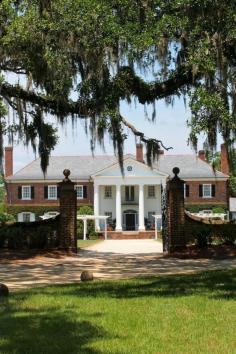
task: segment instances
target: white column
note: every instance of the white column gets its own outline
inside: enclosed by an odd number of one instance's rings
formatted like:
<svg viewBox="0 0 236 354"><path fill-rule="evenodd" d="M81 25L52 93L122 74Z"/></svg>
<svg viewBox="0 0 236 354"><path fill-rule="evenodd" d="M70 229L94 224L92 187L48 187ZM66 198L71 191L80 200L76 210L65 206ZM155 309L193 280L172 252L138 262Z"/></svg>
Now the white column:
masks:
<svg viewBox="0 0 236 354"><path fill-rule="evenodd" d="M141 184L139 186L139 229L140 231L144 231L145 230L144 219L144 186L145 185Z"/></svg>
<svg viewBox="0 0 236 354"><path fill-rule="evenodd" d="M121 185L116 185L116 231L122 231L121 208Z"/></svg>
<svg viewBox="0 0 236 354"><path fill-rule="evenodd" d="M157 227L157 219L155 216L155 240L159 239L158 238Z"/></svg>
<svg viewBox="0 0 236 354"><path fill-rule="evenodd" d="M94 185L94 217L99 216L99 185L95 184ZM95 231L100 231L99 219L95 219Z"/></svg>
<svg viewBox="0 0 236 354"><path fill-rule="evenodd" d="M82 239L86 240L87 228L87 219L85 219L83 220L84 224L84 238Z"/></svg>

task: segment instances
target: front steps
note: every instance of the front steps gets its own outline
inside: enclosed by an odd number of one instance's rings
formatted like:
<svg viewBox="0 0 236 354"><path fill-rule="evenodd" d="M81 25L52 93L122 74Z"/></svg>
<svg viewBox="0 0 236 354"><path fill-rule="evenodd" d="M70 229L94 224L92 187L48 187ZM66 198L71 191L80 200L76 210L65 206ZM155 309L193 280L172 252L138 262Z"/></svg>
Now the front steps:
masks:
<svg viewBox="0 0 236 354"><path fill-rule="evenodd" d="M155 237L155 231L153 230L150 230L146 231L120 231L122 232L114 231L108 231L107 234L107 239L112 240L116 240L135 239L154 239ZM157 236L160 237L160 235Z"/></svg>

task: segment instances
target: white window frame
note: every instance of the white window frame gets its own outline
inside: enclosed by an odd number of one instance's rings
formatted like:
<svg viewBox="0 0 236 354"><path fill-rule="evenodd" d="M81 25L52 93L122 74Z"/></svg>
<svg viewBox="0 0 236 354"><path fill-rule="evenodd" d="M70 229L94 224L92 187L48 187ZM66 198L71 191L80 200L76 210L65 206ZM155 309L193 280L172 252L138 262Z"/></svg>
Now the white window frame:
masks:
<svg viewBox="0 0 236 354"><path fill-rule="evenodd" d="M212 198L212 184L203 184L202 187L202 197L206 199L208 198ZM210 195L205 195L205 187L210 187Z"/></svg>
<svg viewBox="0 0 236 354"><path fill-rule="evenodd" d="M31 197L31 186L27 185L23 185L25 186L22 186L22 200L29 200L33 199ZM25 197L24 195L24 191L28 189L29 191L28 196Z"/></svg>
<svg viewBox="0 0 236 354"><path fill-rule="evenodd" d="M104 189L104 199L112 199L112 186L105 186Z"/></svg>
<svg viewBox="0 0 236 354"><path fill-rule="evenodd" d="M155 185L148 185L148 198L152 198L152 199L156 198L156 190ZM152 196L152 194L151 192L150 194L150 190L152 190L153 194Z"/></svg>
<svg viewBox="0 0 236 354"><path fill-rule="evenodd" d="M128 188L128 197L127 199L126 190L125 191L125 201L128 202L134 202L135 200L135 186L133 185L128 185L124 187L127 188ZM133 197L132 199L132 195L131 191L133 187L134 193Z"/></svg>
<svg viewBox="0 0 236 354"><path fill-rule="evenodd" d="M81 185L75 185L75 187L77 199L84 199L84 188L83 187L85 186ZM78 190L80 189L82 192L80 196L79 195Z"/></svg>
<svg viewBox="0 0 236 354"><path fill-rule="evenodd" d="M57 185L48 185L48 199L51 200L57 200ZM50 191L53 187L55 190L55 195L54 196L50 196Z"/></svg>

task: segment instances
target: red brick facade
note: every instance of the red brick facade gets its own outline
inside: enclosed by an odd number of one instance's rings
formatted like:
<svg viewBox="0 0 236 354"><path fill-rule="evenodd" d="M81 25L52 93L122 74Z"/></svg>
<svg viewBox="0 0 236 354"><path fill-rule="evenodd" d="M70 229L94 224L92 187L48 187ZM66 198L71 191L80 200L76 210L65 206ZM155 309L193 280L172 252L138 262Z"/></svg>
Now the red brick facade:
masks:
<svg viewBox="0 0 236 354"><path fill-rule="evenodd" d="M13 175L13 147L10 146L5 148L5 177L8 177Z"/></svg>
<svg viewBox="0 0 236 354"><path fill-rule="evenodd" d="M59 198L56 200L52 200L45 198L44 187L51 185L57 185L56 182L47 183L49 182L41 183L17 183L7 183L7 204L12 205L43 206L59 206ZM77 205L93 205L93 183L89 182L78 182L77 185L87 186L87 198L81 199L77 199ZM29 186L34 187L34 198L29 200L24 200L19 198L18 193L18 188L24 186Z"/></svg>
<svg viewBox="0 0 236 354"><path fill-rule="evenodd" d="M203 205L210 204L226 204L227 206L228 200L228 192L227 181L220 181L212 180L210 181L185 181L185 185L189 185L189 197L185 197L185 203L188 204L205 204ZM210 198L205 198L200 196L199 193L199 185L202 184L200 185L207 184L215 185L215 196Z"/></svg>

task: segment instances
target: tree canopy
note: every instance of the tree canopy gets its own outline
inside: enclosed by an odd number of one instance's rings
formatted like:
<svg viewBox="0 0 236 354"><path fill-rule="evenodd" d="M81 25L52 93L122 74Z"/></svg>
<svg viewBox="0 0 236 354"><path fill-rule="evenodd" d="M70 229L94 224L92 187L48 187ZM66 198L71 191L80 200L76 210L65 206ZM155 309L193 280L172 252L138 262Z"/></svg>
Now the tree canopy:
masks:
<svg viewBox="0 0 236 354"><path fill-rule="evenodd" d="M0 141L2 147L2 136L7 134L12 137L16 134L27 144L31 143L34 149L40 152L42 170L46 170L50 153L57 142L56 130L46 120L47 113L54 116L61 125L69 119L75 120L84 119L92 135L91 148L94 149L97 141L101 145L106 132L112 137L114 149L118 154L122 166L123 145L126 138L123 127L128 126L137 137L146 144L147 158L149 165L156 158L160 148L165 144L157 138L150 139L132 125L121 114L119 108L121 101L131 102L134 97L142 104L154 104L157 100L165 98L167 103L173 102L174 98L181 95L189 99L192 117L188 123L191 127L190 142L196 149L198 136L202 131L207 135L206 144L211 150L216 147L218 131L230 148L234 141L236 129L236 1L229 0L227 6L219 0L41 0L3 0L0 4ZM10 121L6 114L6 107L16 113ZM14 83L12 77L18 78Z"/></svg>

